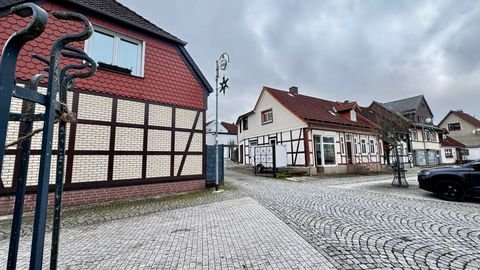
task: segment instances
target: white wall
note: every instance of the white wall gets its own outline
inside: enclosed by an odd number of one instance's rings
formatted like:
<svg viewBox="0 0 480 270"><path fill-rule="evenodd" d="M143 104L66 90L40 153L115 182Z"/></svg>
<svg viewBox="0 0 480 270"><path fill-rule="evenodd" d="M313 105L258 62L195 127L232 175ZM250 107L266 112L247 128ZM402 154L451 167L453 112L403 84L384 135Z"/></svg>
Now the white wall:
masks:
<svg viewBox="0 0 480 270"><path fill-rule="evenodd" d="M296 130L307 126L304 122L294 115L271 96L268 92L262 90L262 93L254 113L248 116L248 130L244 130L242 125L242 130L238 135L239 142L240 141L248 138L290 130ZM272 109L273 121L274 122L262 125L261 118L261 111Z"/></svg>
<svg viewBox="0 0 480 270"><path fill-rule="evenodd" d="M480 148L476 147L478 148L467 148L469 151L469 155L464 157L466 158L465 159L469 160L473 160L480 159Z"/></svg>
<svg viewBox="0 0 480 270"><path fill-rule="evenodd" d="M442 164L455 164L457 161L457 152L455 148L453 147L441 147L440 154L440 160ZM445 150L447 149L451 149L452 153L452 157L451 158L447 158L445 155Z"/></svg>

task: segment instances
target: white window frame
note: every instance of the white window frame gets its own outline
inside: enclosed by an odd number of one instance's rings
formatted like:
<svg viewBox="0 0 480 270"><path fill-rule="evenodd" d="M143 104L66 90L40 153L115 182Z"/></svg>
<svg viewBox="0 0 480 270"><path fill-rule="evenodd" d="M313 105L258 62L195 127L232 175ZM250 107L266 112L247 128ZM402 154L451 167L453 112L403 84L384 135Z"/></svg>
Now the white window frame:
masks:
<svg viewBox="0 0 480 270"><path fill-rule="evenodd" d="M118 65L118 50L119 44L121 39L137 44L139 47L137 54L137 66L138 74L130 74L131 76L144 77L145 56L145 52L146 42L141 40L135 39L115 31L109 30L98 25L94 25L94 31L96 31L108 35L113 36L114 40L113 51L113 65ZM92 39L85 40L85 50L87 54L92 55L93 48L93 44Z"/></svg>
<svg viewBox="0 0 480 270"><path fill-rule="evenodd" d="M376 153L376 149L374 140L372 139L369 140L370 144L370 154L374 154Z"/></svg>
<svg viewBox="0 0 480 270"><path fill-rule="evenodd" d="M269 109L261 112L261 117L262 125L272 123L273 121L273 113L272 109ZM270 119L265 119L264 116L268 116L266 117Z"/></svg>
<svg viewBox="0 0 480 270"><path fill-rule="evenodd" d="M361 144L361 154L364 155L362 154L367 154L367 152L366 139L363 138L360 140Z"/></svg>
<svg viewBox="0 0 480 270"><path fill-rule="evenodd" d="M447 130L450 131L461 131L462 129L461 123L459 122L454 122L450 123L447 123ZM458 124L459 128L460 129L451 129L450 127L451 125L455 125Z"/></svg>
<svg viewBox="0 0 480 270"><path fill-rule="evenodd" d="M343 136L340 136L340 144L341 154L344 155L345 153L345 141Z"/></svg>
<svg viewBox="0 0 480 270"><path fill-rule="evenodd" d="M453 158L453 152L451 148L446 148L445 151L445 158Z"/></svg>
<svg viewBox="0 0 480 270"><path fill-rule="evenodd" d="M359 144L356 137L354 137L354 153L355 155L359 155L360 153L360 149Z"/></svg>
<svg viewBox="0 0 480 270"><path fill-rule="evenodd" d="M336 145L334 136L320 136L321 147L322 155L322 166L327 167L332 167L337 166L336 148L335 145ZM325 156L324 145L333 145L334 149L333 154L334 152L334 157L335 161L334 164L325 164ZM333 139L333 141L332 143L328 143L324 142L324 138L329 138Z"/></svg>
<svg viewBox="0 0 480 270"><path fill-rule="evenodd" d="M355 122L357 121L356 112L355 110L350 110L350 117L351 121L355 121Z"/></svg>

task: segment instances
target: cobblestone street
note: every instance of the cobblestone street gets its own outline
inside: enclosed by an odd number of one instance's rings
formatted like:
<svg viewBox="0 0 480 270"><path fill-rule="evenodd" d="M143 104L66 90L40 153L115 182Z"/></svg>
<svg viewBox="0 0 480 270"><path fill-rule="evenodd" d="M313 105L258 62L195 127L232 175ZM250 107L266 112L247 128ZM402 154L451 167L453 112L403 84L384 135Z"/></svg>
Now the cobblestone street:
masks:
<svg viewBox="0 0 480 270"><path fill-rule="evenodd" d="M207 192L193 196L181 196L176 200L149 201L145 204L133 203L120 207L92 208L84 213L80 211L78 215L66 215L61 242L60 269L418 269L480 269L480 205L476 199L463 203L452 203L439 200L420 190L410 178L411 187L399 189L389 187L390 175L337 178L298 178L293 181L252 176L249 172L239 169L231 169L226 172L228 188L223 193L215 194ZM30 240L27 229L21 244L21 270L27 267ZM8 238L0 241L0 265L5 263L8 244ZM48 262L47 252L44 261Z"/></svg>
<svg viewBox="0 0 480 270"><path fill-rule="evenodd" d="M353 188L349 181L361 182L373 177L383 182L391 176L359 177L348 179L335 179L299 182L294 182L261 178L244 177L240 174L235 174L236 183L244 189L293 228L314 247L328 258L339 269L480 269L480 206L478 202L462 203L445 202L432 197L429 193L421 191L414 185L409 189L398 189L399 195L391 194L397 189L392 187L388 188L388 193L381 189L375 192ZM417 195L410 197L409 192Z"/></svg>

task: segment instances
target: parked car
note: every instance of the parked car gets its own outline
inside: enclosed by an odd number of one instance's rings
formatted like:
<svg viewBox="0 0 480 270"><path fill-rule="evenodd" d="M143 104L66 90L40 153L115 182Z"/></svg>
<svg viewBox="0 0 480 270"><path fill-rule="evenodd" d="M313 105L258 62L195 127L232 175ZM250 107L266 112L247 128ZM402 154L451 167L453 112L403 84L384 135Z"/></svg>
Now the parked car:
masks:
<svg viewBox="0 0 480 270"><path fill-rule="evenodd" d="M460 201L464 200L465 196L480 196L480 160L476 160L459 166L443 167L422 170L418 175L419 188L433 192L442 199L450 201Z"/></svg>

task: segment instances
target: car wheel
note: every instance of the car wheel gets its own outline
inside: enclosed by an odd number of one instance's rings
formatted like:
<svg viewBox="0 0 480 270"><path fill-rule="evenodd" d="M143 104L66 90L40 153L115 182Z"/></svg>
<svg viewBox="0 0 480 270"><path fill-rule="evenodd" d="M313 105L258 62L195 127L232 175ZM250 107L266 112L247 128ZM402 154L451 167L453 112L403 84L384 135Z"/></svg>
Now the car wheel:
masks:
<svg viewBox="0 0 480 270"><path fill-rule="evenodd" d="M452 181L444 181L446 182L441 182L437 184L436 190L436 194L441 198L448 201L463 201L463 200L465 196L465 190L462 185Z"/></svg>

